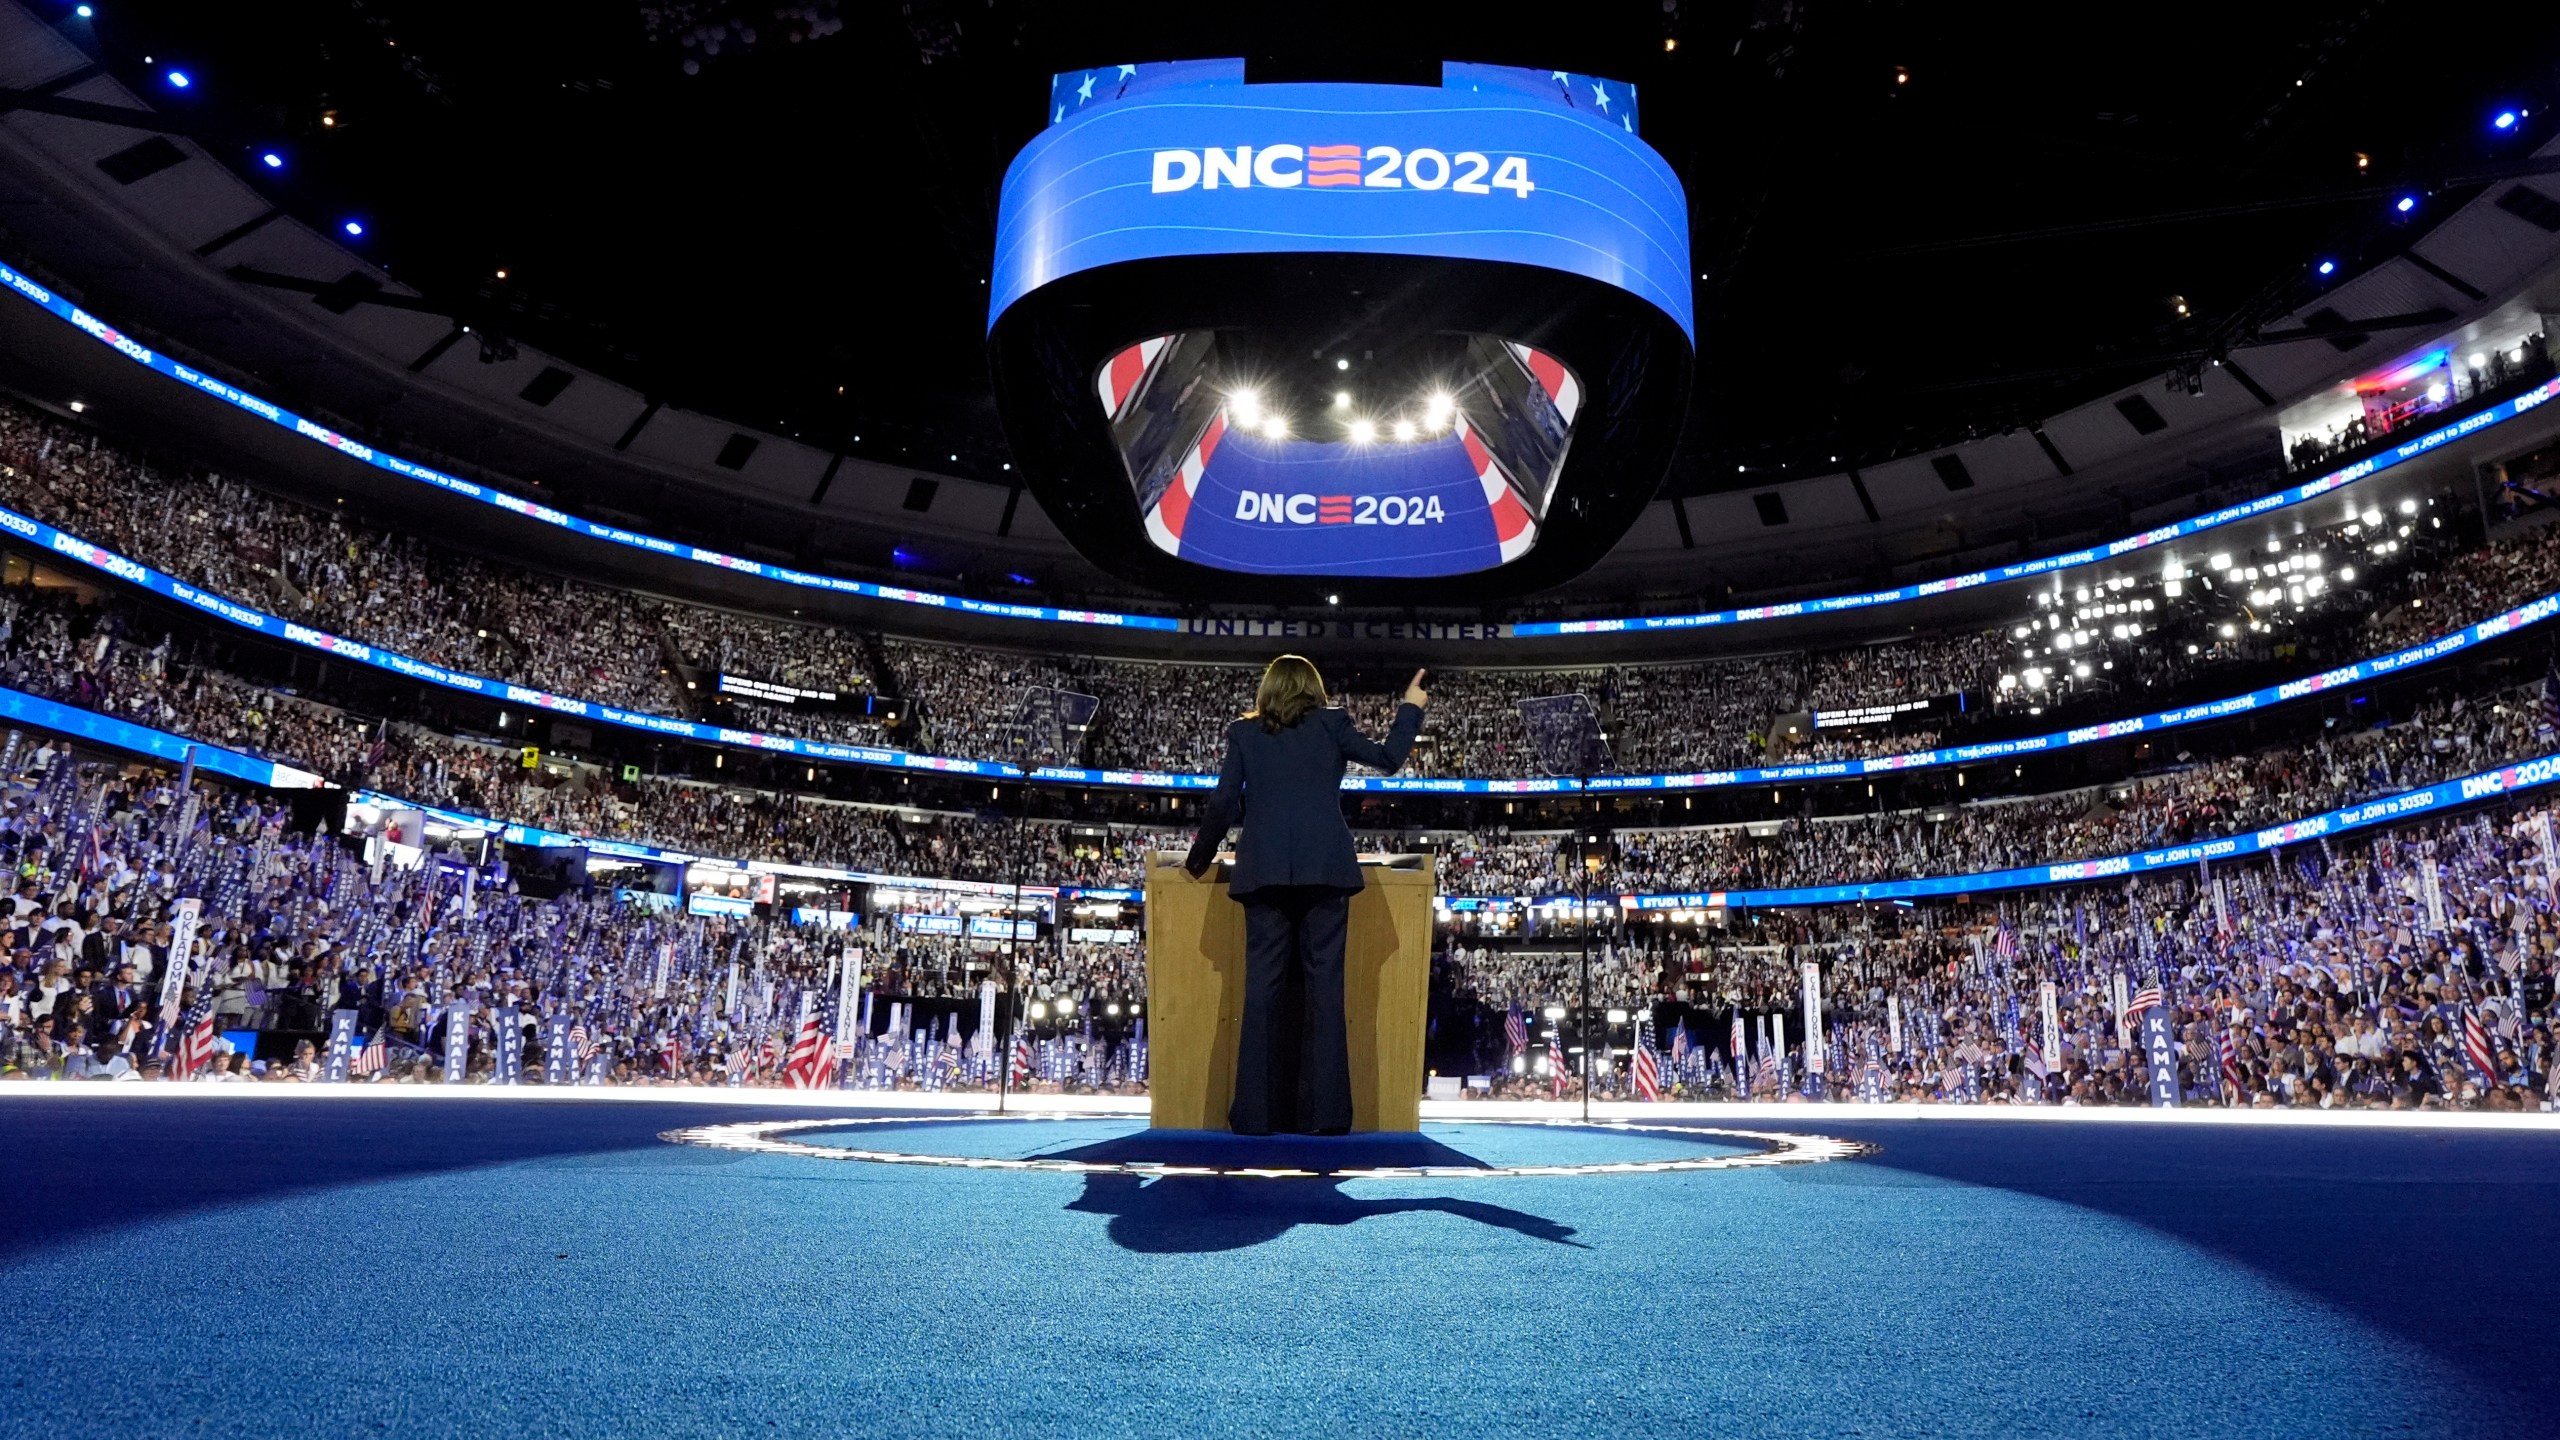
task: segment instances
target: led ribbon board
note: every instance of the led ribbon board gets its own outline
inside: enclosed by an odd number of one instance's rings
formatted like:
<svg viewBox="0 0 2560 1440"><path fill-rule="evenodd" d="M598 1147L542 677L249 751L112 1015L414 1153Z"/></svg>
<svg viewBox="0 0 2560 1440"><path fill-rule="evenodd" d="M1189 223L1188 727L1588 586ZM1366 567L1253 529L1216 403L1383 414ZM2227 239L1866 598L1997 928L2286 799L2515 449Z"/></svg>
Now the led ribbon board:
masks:
<svg viewBox="0 0 2560 1440"><path fill-rule="evenodd" d="M1354 253L1509 262L1581 275L1622 289L1669 315L1694 342L1684 191L1668 165L1635 135L1633 86L1594 77L1455 63L1444 66L1443 85L1245 84L1243 60L1216 60L1113 67L1053 86L1053 125L1015 156L1000 191L988 328L1028 292L1078 271L1144 260L1253 253Z"/></svg>
<svg viewBox="0 0 2560 1440"><path fill-rule="evenodd" d="M2138 853L1996 871L1832 886L1724 892L1631 893L1593 898L1635 913L1743 907L1811 906L1966 895L1990 891L2075 883L2176 870L2202 862L2276 851L2285 846L2458 808L2481 800L2524 794L2560 782L2560 755L2547 755L2429 786L2363 802L2238 836L2198 841ZM0 686L0 717L175 763L194 750L199 770L281 787L314 787L323 782L308 773ZM593 839L426 806L364 790L351 797L355 803L417 808L448 823L500 833L510 843L547 847L580 846L599 854L686 863L701 857L634 843ZM989 882L969 882L737 860L721 862L730 869L899 886L1005 894L1011 887ZM1574 903L1574 895L1466 898L1443 901L1449 910ZM1021 893L1138 901L1134 890L1031 887Z"/></svg>
<svg viewBox="0 0 2560 1440"><path fill-rule="evenodd" d="M1786 907L1960 896L1991 891L2068 884L2179 870L2205 862L2276 851L2283 847L2428 814L2440 813L2485 799L2521 794L2560 782L2560 753L2506 765L2427 787L2377 798L2249 833L2122 855L1969 874L1803 888L1676 894L1630 894L1617 897L1620 907L1629 911L1670 911L1736 907Z"/></svg>
<svg viewBox="0 0 2560 1440"><path fill-rule="evenodd" d="M1859 759L1675 774L1592 776L1586 783L1559 777L1498 778L1346 776L1341 788L1355 792L1531 795L1587 790L1597 792L1679 791L1849 778L2006 759L2223 719L2314 694L2398 674L2560 617L2560 592L2405 649L2220 700L2036 736ZM461 672L283 619L197 587L2 506L0 531L241 628L408 678L550 713L703 743L755 749L819 761L1003 779L1021 776L1020 768L1001 762L926 755L887 747L849 745L744 730L625 709ZM1161 790L1213 790L1217 775L1047 766L1031 771L1033 781L1101 787Z"/></svg>
<svg viewBox="0 0 2560 1440"><path fill-rule="evenodd" d="M587 538L798 587L989 618L1221 636L1223 626L1254 623L1207 617L1187 621L1161 616L997 602L792 570L577 517L444 472L344 436L255 394L153 350L8 265L0 264L0 286L146 368L367 466ZM1911 586L1773 605L1669 616L1635 616L1491 626L1492 638L1690 629L1911 602L1954 591L2067 570L2206 532L2291 507L2419 457L2446 444L2516 418L2560 397L2558 379L2296 486L2254 500L2097 546Z"/></svg>

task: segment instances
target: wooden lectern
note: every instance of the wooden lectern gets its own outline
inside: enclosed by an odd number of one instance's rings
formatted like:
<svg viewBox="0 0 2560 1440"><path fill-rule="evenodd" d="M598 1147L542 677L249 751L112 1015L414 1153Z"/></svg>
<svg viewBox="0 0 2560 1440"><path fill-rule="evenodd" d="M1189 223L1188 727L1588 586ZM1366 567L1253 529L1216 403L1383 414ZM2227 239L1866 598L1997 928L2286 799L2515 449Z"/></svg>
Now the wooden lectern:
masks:
<svg viewBox="0 0 2560 1440"><path fill-rule="evenodd" d="M1178 852L1155 852L1149 858L1145 890L1149 1007L1147 1033L1151 1125L1159 1129L1225 1129L1234 1087L1245 979L1243 908L1228 897L1224 859L1200 880L1189 875ZM1361 870L1367 887L1351 899L1347 928L1345 991L1355 1131L1418 1131L1432 934L1433 856L1364 857Z"/></svg>

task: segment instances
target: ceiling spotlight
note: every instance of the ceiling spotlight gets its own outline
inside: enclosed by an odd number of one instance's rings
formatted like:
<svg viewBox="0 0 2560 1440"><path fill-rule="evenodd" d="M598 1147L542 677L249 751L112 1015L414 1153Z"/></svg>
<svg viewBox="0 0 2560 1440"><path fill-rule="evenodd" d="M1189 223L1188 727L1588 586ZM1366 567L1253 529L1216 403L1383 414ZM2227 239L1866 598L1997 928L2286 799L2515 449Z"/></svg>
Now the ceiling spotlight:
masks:
<svg viewBox="0 0 2560 1440"><path fill-rule="evenodd" d="M1376 424L1366 418L1353 421L1350 426L1350 437L1354 443L1364 444L1373 442L1377 435Z"/></svg>
<svg viewBox="0 0 2560 1440"><path fill-rule="evenodd" d="M270 169L281 169L284 164L283 158L277 152L269 151L264 153L259 157L263 165Z"/></svg>
<svg viewBox="0 0 2560 1440"><path fill-rule="evenodd" d="M509 273L507 269L503 268L499 268L494 272L496 279L503 281L509 278ZM842 387L839 387L839 393L842 393Z"/></svg>
<svg viewBox="0 0 2560 1440"><path fill-rule="evenodd" d="M2402 214L2407 214L2413 211L2417 203L2416 197L2412 195L2404 195L2395 204L2395 210Z"/></svg>
<svg viewBox="0 0 2560 1440"><path fill-rule="evenodd" d="M1418 429L1411 420L1399 420L1394 423L1392 434L1397 441L1409 441L1415 438Z"/></svg>
<svg viewBox="0 0 2560 1440"><path fill-rule="evenodd" d="M74 14L80 19L88 19L94 16L93 7L87 4L82 4L75 7Z"/></svg>
<svg viewBox="0 0 2560 1440"><path fill-rule="evenodd" d="M1289 432L1287 423L1283 417L1272 414L1264 419L1261 426L1262 433L1267 439L1278 440L1286 438Z"/></svg>
<svg viewBox="0 0 2560 1440"><path fill-rule="evenodd" d="M2322 259L2316 267L2317 273L2324 276L2333 274L2337 268L2335 260Z"/></svg>
<svg viewBox="0 0 2560 1440"><path fill-rule="evenodd" d="M167 83L172 87L178 89L186 89L192 84L191 77L183 71L172 69L166 75Z"/></svg>
<svg viewBox="0 0 2560 1440"><path fill-rule="evenodd" d="M2494 129L2501 131L2512 130L2518 122L2520 117L2516 111L2506 110L2498 114L2491 122ZM85 5L81 13L86 14Z"/></svg>
<svg viewBox="0 0 2560 1440"><path fill-rule="evenodd" d="M346 234L352 237L362 236L365 232L365 228L360 221L350 219L344 222L342 228Z"/></svg>
<svg viewBox="0 0 2560 1440"><path fill-rule="evenodd" d="M1251 427L1259 420L1261 413L1258 394L1250 389L1232 393L1229 397L1229 407L1237 422Z"/></svg>
<svg viewBox="0 0 2560 1440"><path fill-rule="evenodd" d="M1337 358L1335 364L1338 371L1347 371L1350 363L1347 358Z"/></svg>
<svg viewBox="0 0 2560 1440"><path fill-rule="evenodd" d="M1352 397L1349 391L1338 391L1334 393L1333 402L1335 408L1348 408L1352 402Z"/></svg>

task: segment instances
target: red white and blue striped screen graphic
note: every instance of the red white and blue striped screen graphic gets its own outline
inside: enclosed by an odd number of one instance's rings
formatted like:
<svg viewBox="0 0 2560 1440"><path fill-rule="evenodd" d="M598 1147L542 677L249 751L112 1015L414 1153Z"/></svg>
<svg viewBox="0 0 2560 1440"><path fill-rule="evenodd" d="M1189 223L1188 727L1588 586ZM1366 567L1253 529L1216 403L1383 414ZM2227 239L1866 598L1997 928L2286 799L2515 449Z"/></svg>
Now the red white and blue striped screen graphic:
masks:
<svg viewBox="0 0 2560 1440"><path fill-rule="evenodd" d="M1265 432L1259 415L1236 415L1232 403L1217 406L1184 451L1171 481L1144 511L1147 536L1160 550L1206 567L1258 574L1363 577L1436 577L1490 570L1527 554L1540 536L1532 499L1544 484L1523 488L1486 428L1471 422L1462 401L1415 424L1409 437L1383 426L1369 439L1310 438ZM1096 384L1107 413L1119 419L1171 337L1128 347L1106 365ZM1507 347L1533 385L1568 427L1581 401L1580 385L1567 368L1545 353L1515 344Z"/></svg>

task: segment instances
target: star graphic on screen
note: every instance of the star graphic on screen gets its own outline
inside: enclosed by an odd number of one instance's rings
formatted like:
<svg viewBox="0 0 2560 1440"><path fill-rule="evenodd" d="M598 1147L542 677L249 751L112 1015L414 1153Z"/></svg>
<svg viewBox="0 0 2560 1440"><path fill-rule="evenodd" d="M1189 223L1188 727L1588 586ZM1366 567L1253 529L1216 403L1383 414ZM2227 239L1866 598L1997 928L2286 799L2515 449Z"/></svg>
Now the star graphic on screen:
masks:
<svg viewBox="0 0 2560 1440"><path fill-rule="evenodd" d="M1095 76L1087 72L1077 92L1080 104L1092 98Z"/></svg>
<svg viewBox="0 0 2560 1440"><path fill-rule="evenodd" d="M1610 104L1610 98L1602 84L1595 82L1594 87L1595 103L1606 112Z"/></svg>
<svg viewBox="0 0 2560 1440"><path fill-rule="evenodd" d="M1133 77L1136 67L1132 64L1124 64L1119 67L1119 78L1125 80Z"/></svg>

